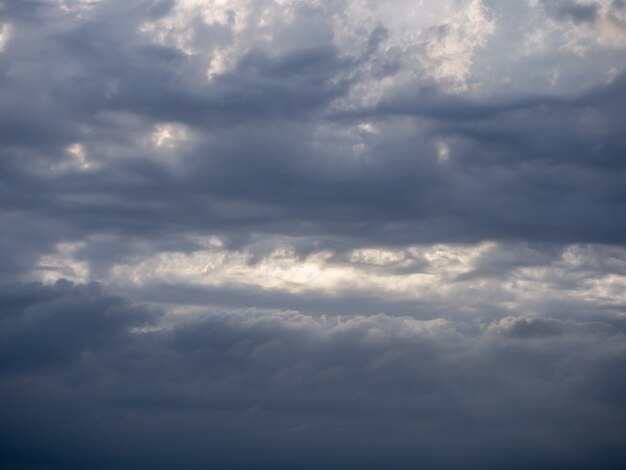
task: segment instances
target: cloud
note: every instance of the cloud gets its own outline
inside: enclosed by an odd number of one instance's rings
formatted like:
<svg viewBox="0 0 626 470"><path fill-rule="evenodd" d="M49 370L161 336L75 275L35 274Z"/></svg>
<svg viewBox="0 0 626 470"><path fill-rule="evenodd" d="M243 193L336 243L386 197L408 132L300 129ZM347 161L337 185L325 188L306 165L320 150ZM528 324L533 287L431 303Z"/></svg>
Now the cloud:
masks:
<svg viewBox="0 0 626 470"><path fill-rule="evenodd" d="M5 467L188 468L312 467L456 468L469 465L484 468L579 468L624 466L624 376L625 236L626 70L623 63L625 12L623 1L320 1L314 0L93 2L64 0L0 2L0 379L0 393L8 407L0 407L0 460Z"/></svg>
<svg viewBox="0 0 626 470"><path fill-rule="evenodd" d="M407 27L398 10L388 10L386 24L372 25L361 35L342 15L317 4L284 7L268 3L267 30L286 38L256 44L260 33L243 12L247 27L229 26L227 13L222 19L234 40L247 44L229 57L232 63L209 81L206 74L208 48L188 55L166 37L161 43L140 28L143 23L173 21L184 3L153 17L148 3L123 7L117 4L95 4L79 22L68 11L25 6L10 18L15 27L3 57L3 167L3 204L14 225L53 225L50 243L78 242L96 234L135 236L166 237L185 231L209 232L238 241L259 234L350 238L349 243L366 245L523 239L545 239L566 243L586 242L615 243L622 239L620 186L624 140L620 118L625 82L619 73L609 85L605 79L581 90L547 90L539 85L529 92L513 91L508 95L471 92L483 70L464 67L469 89L453 93L422 65L432 59L425 50L444 48L446 41L432 38L426 47L418 38L441 25L470 41L457 17L435 9L434 24L423 23L414 31L417 50L399 41ZM477 21L496 24L504 19L494 10L488 20L484 8L470 1L461 12ZM484 28L476 26L482 39L472 42L473 61L483 61L493 53ZM448 150L446 165L440 165L442 140ZM371 95L372 81L388 84ZM572 77L598 67L578 67ZM417 68L403 79L406 63ZM51 251L49 246L31 247L39 253ZM201 44L222 44L209 36ZM408 61L408 54L419 54L420 60ZM372 101L355 98L367 92ZM46 27L30 28L33 21Z"/></svg>
<svg viewBox="0 0 626 470"><path fill-rule="evenodd" d="M529 29L540 28L550 37L543 6L461 2L458 11L438 2L423 6L428 15L408 4L380 4L380 22L368 17L365 2L349 2L343 10L317 2L255 3L264 18L258 25L246 2L210 9L192 2L140 2L136 4L64 2L61 7L27 2L7 6L2 13L13 31L3 53L2 138L2 206L4 279L28 276L36 267L78 280L106 275L112 265L127 263L132 250L192 252L198 248L189 235L218 236L229 248L247 250L259 239L302 239L296 254L364 248L401 250L415 244L503 242L621 244L625 234L622 214L624 77L618 69L620 54L594 43L598 54L574 61L550 40L527 56L517 53L526 38L509 25L511 13ZM445 48L446 40L422 41L431 31L452 31L472 44L460 55L478 65L464 69L467 88L452 92L445 83L434 79L427 49ZM207 61L217 49L235 45L229 63L208 81ZM80 265L64 265L64 248L82 246ZM187 41L184 31L191 31L196 50L187 54L176 41ZM460 21L458 15L475 20L476 37L460 31L475 23ZM195 33L195 28L219 28L215 35ZM546 70L541 61L553 62L558 71ZM621 7L616 3L609 6L616 16ZM505 59L497 44L507 44Z"/></svg>
<svg viewBox="0 0 626 470"><path fill-rule="evenodd" d="M557 29L561 30L564 42L563 48L581 56L594 48L593 44L600 44L606 47L622 49L626 46L626 17L623 3L619 1L606 0L591 2L581 2L566 0L556 0L550 1L546 0L542 2L548 15L561 25Z"/></svg>
<svg viewBox="0 0 626 470"><path fill-rule="evenodd" d="M2 409L3 463L37 469L40 461L71 467L79 458L83 465L125 468L140 463L164 469L176 462L191 469L215 465L237 468L252 464L256 467L299 462L307 454L309 466L387 465L403 469L420 457L428 468L451 468L463 462L494 468L514 456L522 464L583 466L595 461L616 469L625 457L619 444L623 438L625 343L622 332L605 323L525 317L506 318L486 324L443 320L419 321L409 317L372 316L316 317L296 312L255 310L209 313L180 322L115 297L96 287L59 283L53 287L32 285L5 286L2 291L3 346L5 350L0 385L6 405ZM34 451L30 444L34 440L42 443Z"/></svg>
<svg viewBox="0 0 626 470"><path fill-rule="evenodd" d="M76 286L68 281L59 280L52 287L35 284L3 284L1 296L3 300L2 317L2 360L0 364L3 373L29 370L33 368L45 368L72 361L81 355L102 347L107 348L113 347L133 327L143 325L159 317L148 309L131 305L122 298L106 294L99 285Z"/></svg>
<svg viewBox="0 0 626 470"><path fill-rule="evenodd" d="M560 20L569 20L575 23L593 23L597 21L599 17L600 8L600 4L595 2L591 3L579 3L574 1L562 0L557 1L545 1L544 3L549 14Z"/></svg>

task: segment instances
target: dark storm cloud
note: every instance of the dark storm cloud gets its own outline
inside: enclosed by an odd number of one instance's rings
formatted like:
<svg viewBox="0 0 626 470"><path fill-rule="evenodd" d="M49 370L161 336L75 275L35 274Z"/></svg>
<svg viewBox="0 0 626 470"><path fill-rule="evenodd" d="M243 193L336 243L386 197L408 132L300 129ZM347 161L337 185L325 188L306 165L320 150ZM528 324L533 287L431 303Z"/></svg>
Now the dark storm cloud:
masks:
<svg viewBox="0 0 626 470"><path fill-rule="evenodd" d="M236 468L299 464L307 468L411 468L418 460L423 468L454 468L473 464L486 468L535 466L539 468L584 468L591 464L618 469L626 457L623 450L626 379L623 374L626 343L622 332L604 323L524 317L504 319L480 326L458 322L417 322L407 317L394 318L384 315L316 318L294 312L253 311L225 314L215 313L191 320L161 323L166 329L155 329L160 314L110 295L97 286L78 286L62 282L53 287L31 284L2 287L2 340L3 356L0 384L3 398L0 460L8 467L42 468L47 466L105 468L205 468L209 466Z"/></svg>

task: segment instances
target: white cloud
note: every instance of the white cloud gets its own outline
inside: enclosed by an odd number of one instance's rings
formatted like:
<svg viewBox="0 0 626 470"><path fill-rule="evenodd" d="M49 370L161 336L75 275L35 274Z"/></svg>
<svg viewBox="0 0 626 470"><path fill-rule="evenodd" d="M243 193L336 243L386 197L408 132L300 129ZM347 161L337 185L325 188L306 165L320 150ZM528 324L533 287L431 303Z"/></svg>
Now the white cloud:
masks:
<svg viewBox="0 0 626 470"><path fill-rule="evenodd" d="M473 62L473 54L477 48L485 46L487 39L494 33L496 25L481 0L472 0L456 10L455 13L450 12L450 17L442 24L428 30L426 34L427 41L426 45L427 57L426 61L434 78L445 81L450 81L458 87L463 88L467 86L467 81Z"/></svg>
<svg viewBox="0 0 626 470"><path fill-rule="evenodd" d="M0 53L4 51L7 44L10 38L12 31L12 25L9 23L3 23L1 24L0 25Z"/></svg>
<svg viewBox="0 0 626 470"><path fill-rule="evenodd" d="M89 264L85 261L75 259L77 252L86 246L86 242L67 242L56 244L54 252L41 257L35 268L35 276L45 283L53 283L60 279L66 279L75 282L84 283L89 280Z"/></svg>
<svg viewBox="0 0 626 470"><path fill-rule="evenodd" d="M436 142L437 152L438 159L439 163L444 163L448 161L450 157L450 148L446 141L442 141L441 140Z"/></svg>
<svg viewBox="0 0 626 470"><path fill-rule="evenodd" d="M186 140L188 133L186 126L176 123L159 123L154 126L154 129L151 135L151 141L156 148L167 148L172 149L176 147L177 143Z"/></svg>
<svg viewBox="0 0 626 470"><path fill-rule="evenodd" d="M529 312L545 309L553 302L573 302L615 306L626 303L626 250L599 246L571 245L555 258L545 257L540 248L525 248L486 242L478 245L445 245L415 246L402 249L359 248L340 258L328 251L317 251L303 257L287 244L260 254L245 250L229 250L220 245L213 244L204 249L188 253L178 252L163 252L145 257L132 257L111 267L107 281L114 285L133 285L137 287L173 283L182 285L257 289L294 294L316 293L337 296L358 294L368 296L372 295L391 300L420 300L461 312L487 305L507 311Z"/></svg>
<svg viewBox="0 0 626 470"><path fill-rule="evenodd" d="M86 151L83 145L79 143L74 143L67 148L67 151L71 157L73 165L75 168L82 171L90 169L92 165L88 160L87 156Z"/></svg>
<svg viewBox="0 0 626 470"><path fill-rule="evenodd" d="M86 172L95 170L101 167L101 163L89 157L85 145L79 142L74 142L66 147L64 158L57 162L50 164L49 168L52 172L62 174L76 172Z"/></svg>
<svg viewBox="0 0 626 470"><path fill-rule="evenodd" d="M205 56L207 63L207 76L210 80L230 70L241 57L252 49L264 50L273 55L279 55L291 49L315 47L320 44L334 44L341 56L355 58L365 53L371 54L363 67L363 72L368 73L375 64L388 61L394 54L402 69L396 78L370 78L370 82L363 83L356 99L365 101L376 99L393 86L409 83L423 75L441 81L443 85L458 88L464 88L470 72L474 51L485 44L496 26L482 0L465 0L454 2L424 1L416 2L412 0L373 2L366 0L353 0L335 3L295 0L267 0L254 2L242 0L227 2L216 0L210 1L184 0L177 3L170 14L163 18L142 24L140 30L159 44L174 46L186 54ZM370 50L373 31L382 26L386 32L376 50Z"/></svg>

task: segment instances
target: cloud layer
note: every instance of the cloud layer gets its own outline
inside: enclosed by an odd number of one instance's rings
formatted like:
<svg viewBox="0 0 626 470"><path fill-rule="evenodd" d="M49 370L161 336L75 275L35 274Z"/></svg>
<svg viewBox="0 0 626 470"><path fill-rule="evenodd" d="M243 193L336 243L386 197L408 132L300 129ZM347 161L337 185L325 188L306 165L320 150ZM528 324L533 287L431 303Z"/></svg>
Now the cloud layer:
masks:
<svg viewBox="0 0 626 470"><path fill-rule="evenodd" d="M125 6L118 2L10 3L4 6L5 44L2 54L3 164L3 217L19 241L21 232L46 224L47 238L33 245L42 252L50 249L44 243L82 239L91 234L158 237L187 232L213 232L240 242L254 234L310 236L366 245L480 241L492 239L617 243L624 239L623 154L626 146L621 118L626 96L621 66L625 42L609 45L584 43L589 52L583 61L566 48L578 25L564 20L571 3L549 2L523 8L529 29L541 28L542 36L505 32L511 12L468 0L456 8L409 2L393 7L381 4L373 17L365 3L247 2L214 5L210 2L141 2ZM548 26L534 17L545 12L566 12L547 15ZM609 10L616 19L622 10L617 2ZM503 46L515 57L501 57ZM557 64L549 70L541 65L548 61Z"/></svg>
<svg viewBox="0 0 626 470"><path fill-rule="evenodd" d="M212 311L189 320L163 319L161 314L108 294L98 287L58 283L50 288L35 284L15 286L2 292L3 358L0 383L3 397L12 404L2 409L3 462L34 468L46 464L67 467L78 465L99 468L204 468L207 461L220 467L298 465L308 468L379 467L411 468L419 461L424 468L453 468L469 465L557 468L584 468L591 464L617 469L626 457L620 445L623 435L626 345L623 330L599 321L584 322L546 318L510 317L482 324L441 320L421 321L408 317L375 316L318 317L287 311Z"/></svg>
<svg viewBox="0 0 626 470"><path fill-rule="evenodd" d="M301 468L503 468L623 468L625 428L626 226L626 3L615 0L397 0L274 0L0 1L0 396L0 462L8 468Z"/></svg>

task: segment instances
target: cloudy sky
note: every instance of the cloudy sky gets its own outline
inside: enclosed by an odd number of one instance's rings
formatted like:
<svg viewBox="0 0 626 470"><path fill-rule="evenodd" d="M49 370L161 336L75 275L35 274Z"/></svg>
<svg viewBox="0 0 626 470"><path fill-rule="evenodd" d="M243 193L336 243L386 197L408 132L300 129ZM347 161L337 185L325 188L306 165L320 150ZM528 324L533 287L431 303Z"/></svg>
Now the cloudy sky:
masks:
<svg viewBox="0 0 626 470"><path fill-rule="evenodd" d="M395 469L626 468L626 1L613 0L0 0L0 466L9 469L215 469L324 468Z"/></svg>

